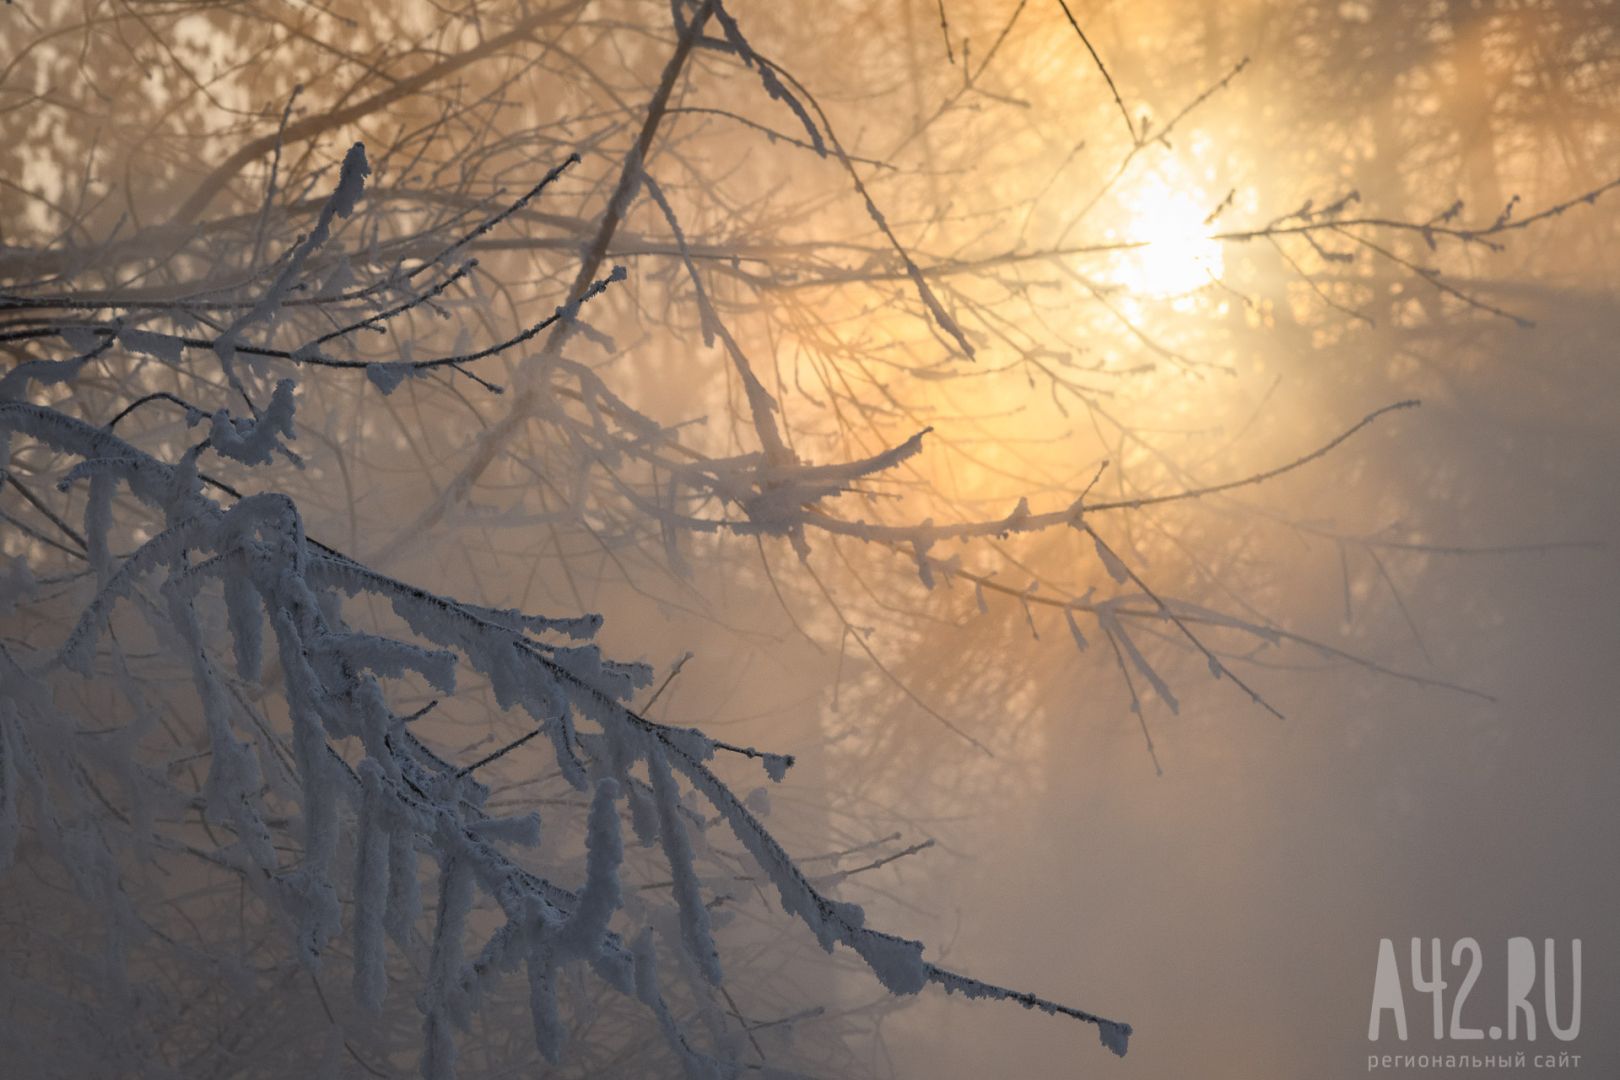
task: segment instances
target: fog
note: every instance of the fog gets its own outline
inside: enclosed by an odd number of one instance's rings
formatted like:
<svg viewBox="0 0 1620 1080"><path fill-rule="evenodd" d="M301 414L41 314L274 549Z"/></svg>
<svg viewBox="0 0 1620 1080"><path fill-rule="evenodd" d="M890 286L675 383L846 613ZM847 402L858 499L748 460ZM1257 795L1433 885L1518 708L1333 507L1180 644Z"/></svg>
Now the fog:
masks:
<svg viewBox="0 0 1620 1080"><path fill-rule="evenodd" d="M594 3L280 7L255 1L168 7L9 5L0 50L0 457L1 779L0 1050L27 1076L448 1075L434 1049L451 1032L455 1075L1292 1078L1521 1075L1474 1058L1579 1054L1547 1072L1602 1078L1620 1068L1617 1027L1620 632L1620 275L1620 9L1602 0L1240 3ZM455 639L382 588L313 579L309 611L278 621L270 525L227 526L255 492L288 496L300 569L336 552L500 623L502 608L595 625L523 624L517 644L584 689L510 683L472 630ZM927 963L1089 1014L1078 1019L1000 1001L885 990L895 967L855 955L864 928L801 909L685 758L684 727L719 741L712 770L827 896L861 905L867 926L922 942ZM455 832L511 840L484 816L535 812L540 834L498 863L560 911L613 884L607 945L569 955ZM376 802L341 776L437 807L403 848L423 893L418 918L361 914ZM455 650L455 691L367 639L326 668L317 648L334 626ZM1508 939L1535 943L1535 1041L1457 1036L1509 1022ZM1368 1038L1381 940L1398 956L1409 1037ZM1409 968L1412 938L1442 943L1445 1038ZM1581 945L1580 1034L1555 1037L1543 999L1545 941L1557 959L1558 1025L1569 1024L1572 941ZM608 985L645 925L664 998ZM246 664L234 574L252 579L266 660ZM163 464L167 496L101 474L138 451ZM478 864L465 937L446 934L455 868ZM604 870L598 802L643 840ZM540 990L555 983L567 1046L547 1065ZM65 666L52 661L88 608L107 631ZM560 950L506 977L505 932ZM267 839L215 800L240 776ZM1451 1014L1468 968L1450 950L1467 938L1483 958L1458 1023ZM148 556L191 513L215 532ZM296 377L296 414L277 435L275 393ZM119 425L117 451L61 420ZM238 737L259 773L220 764ZM368 970L388 982L379 1008L362 1001ZM753 749L795 758L777 780ZM551 653L567 632L602 652ZM318 920L328 860L334 925ZM704 969L709 918L722 981Z"/></svg>

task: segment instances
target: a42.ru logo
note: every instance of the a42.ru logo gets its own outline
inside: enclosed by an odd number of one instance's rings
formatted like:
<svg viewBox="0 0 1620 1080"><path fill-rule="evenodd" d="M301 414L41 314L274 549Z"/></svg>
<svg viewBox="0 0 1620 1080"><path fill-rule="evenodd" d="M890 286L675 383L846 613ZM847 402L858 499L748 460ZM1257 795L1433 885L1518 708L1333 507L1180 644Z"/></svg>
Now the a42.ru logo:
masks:
<svg viewBox="0 0 1620 1080"><path fill-rule="evenodd" d="M1546 1031L1562 1042L1578 1037L1581 1019L1581 940L1572 938L1568 947L1567 993L1561 990L1558 963L1559 947L1553 938L1545 939L1539 959L1534 941L1525 937L1510 937L1506 943L1506 1025L1490 1024L1487 1029L1464 1024L1463 1011L1483 968L1484 955L1478 941L1467 937L1456 940L1449 952L1451 982L1442 966L1442 940L1411 938L1408 965L1409 981L1403 981L1396 947L1390 938L1380 940L1368 1033L1369 1040L1379 1041L1387 1013L1391 1017L1398 1040L1408 1039L1406 992L1408 986L1417 999L1427 994L1432 1000L1433 1035L1436 1040L1535 1040L1538 1035L1538 1014L1535 998L1539 997ZM1567 1021L1561 1018L1560 994L1566 1002ZM1447 991L1455 987L1447 1011ZM1541 994L1534 994L1539 980Z"/></svg>

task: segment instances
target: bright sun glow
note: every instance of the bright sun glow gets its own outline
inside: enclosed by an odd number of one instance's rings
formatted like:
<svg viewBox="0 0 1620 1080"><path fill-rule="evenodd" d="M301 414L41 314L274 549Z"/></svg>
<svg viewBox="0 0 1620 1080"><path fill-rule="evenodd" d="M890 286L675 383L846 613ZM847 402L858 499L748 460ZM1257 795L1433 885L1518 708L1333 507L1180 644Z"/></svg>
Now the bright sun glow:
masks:
<svg viewBox="0 0 1620 1080"><path fill-rule="evenodd" d="M1127 205L1128 215L1121 235L1126 240L1143 244L1121 255L1116 268L1116 282L1138 296L1173 297L1201 288L1220 275L1223 264L1221 245L1211 237L1212 226L1204 224L1211 210L1189 194L1157 181L1138 188Z"/></svg>

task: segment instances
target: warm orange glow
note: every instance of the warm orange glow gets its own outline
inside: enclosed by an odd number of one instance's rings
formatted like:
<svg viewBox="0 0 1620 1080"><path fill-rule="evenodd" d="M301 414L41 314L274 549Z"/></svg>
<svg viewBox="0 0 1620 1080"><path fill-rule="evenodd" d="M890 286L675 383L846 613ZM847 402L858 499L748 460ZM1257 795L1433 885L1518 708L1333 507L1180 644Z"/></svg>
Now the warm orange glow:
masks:
<svg viewBox="0 0 1620 1080"><path fill-rule="evenodd" d="M1220 244L1211 237L1212 227L1206 224L1210 206L1188 187L1156 177L1135 187L1126 203L1127 217L1120 232L1127 241L1143 244L1119 257L1115 281L1135 295L1165 298L1179 296L1201 288L1222 274L1223 258Z"/></svg>

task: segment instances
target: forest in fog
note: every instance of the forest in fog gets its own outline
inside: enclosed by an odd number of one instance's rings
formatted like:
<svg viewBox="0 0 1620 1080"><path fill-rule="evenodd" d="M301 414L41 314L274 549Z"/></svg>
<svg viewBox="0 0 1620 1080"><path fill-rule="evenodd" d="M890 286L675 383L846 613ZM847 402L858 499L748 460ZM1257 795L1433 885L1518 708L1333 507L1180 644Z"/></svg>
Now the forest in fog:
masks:
<svg viewBox="0 0 1620 1080"><path fill-rule="evenodd" d="M0 10L0 1077L111 1077L1266 1078L1517 1075L1503 1061L1594 1080L1618 1070L1620 743L1620 4L1612 0L470 0L9 0ZM1400 1035L1379 1034L1386 940L1407 983ZM1527 1029L1510 938L1535 944Z"/></svg>

